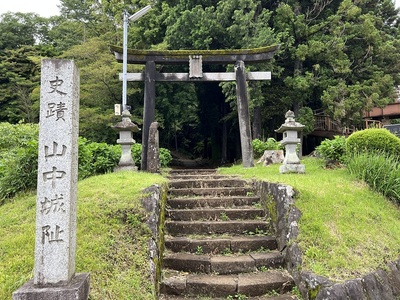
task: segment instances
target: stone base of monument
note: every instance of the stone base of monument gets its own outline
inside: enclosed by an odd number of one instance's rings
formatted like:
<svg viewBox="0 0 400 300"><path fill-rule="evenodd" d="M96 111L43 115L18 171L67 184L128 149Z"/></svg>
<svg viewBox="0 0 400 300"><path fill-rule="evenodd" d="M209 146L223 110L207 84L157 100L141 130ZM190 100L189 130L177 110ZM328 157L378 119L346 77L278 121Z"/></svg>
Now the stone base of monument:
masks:
<svg viewBox="0 0 400 300"><path fill-rule="evenodd" d="M134 166L130 165L125 165L127 166L117 166L114 168L114 172L125 171L134 171L134 172L138 171L138 167L133 165Z"/></svg>
<svg viewBox="0 0 400 300"><path fill-rule="evenodd" d="M75 275L72 279L70 283L66 285L55 285L43 287L39 287L34 284L32 279L13 293L12 298L14 300L81 300L87 300L89 296L90 284L90 273L81 273Z"/></svg>
<svg viewBox="0 0 400 300"><path fill-rule="evenodd" d="M280 173L284 174L285 173L305 173L305 165L301 164L282 164L279 169Z"/></svg>

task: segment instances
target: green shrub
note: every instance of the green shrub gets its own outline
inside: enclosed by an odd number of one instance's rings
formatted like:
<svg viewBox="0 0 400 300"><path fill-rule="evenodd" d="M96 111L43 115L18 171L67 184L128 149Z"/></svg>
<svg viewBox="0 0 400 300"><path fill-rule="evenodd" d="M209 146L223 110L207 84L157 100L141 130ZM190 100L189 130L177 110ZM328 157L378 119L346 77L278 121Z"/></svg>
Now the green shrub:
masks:
<svg viewBox="0 0 400 300"><path fill-rule="evenodd" d="M170 151L168 149L164 148L160 148L160 161L161 167L167 167L172 160L172 156Z"/></svg>
<svg viewBox="0 0 400 300"><path fill-rule="evenodd" d="M105 143L97 143L93 142L88 144L89 149L91 153L91 158L92 174L104 174L110 172L112 172L114 168L118 163L121 156L121 147L118 145L109 145Z"/></svg>
<svg viewBox="0 0 400 300"><path fill-rule="evenodd" d="M107 173L112 172L114 167L118 164L119 159L121 155L121 147L118 145L109 145L105 143L99 143L90 141L85 138L79 137L78 144L79 148L78 155L78 160L79 162L78 166L79 170L78 173L79 179L83 179L94 175Z"/></svg>
<svg viewBox="0 0 400 300"><path fill-rule="evenodd" d="M92 167L91 163L92 159L92 154L90 149L88 145L90 142L85 138L79 137L78 140L78 176L79 180L89 177L92 173Z"/></svg>
<svg viewBox="0 0 400 300"><path fill-rule="evenodd" d="M347 167L350 173L367 183L372 189L380 193L395 202L400 203L400 162L399 158L385 153L376 153L378 152L370 153L365 152L352 155L347 164Z"/></svg>
<svg viewBox="0 0 400 300"><path fill-rule="evenodd" d="M21 147L25 146L30 142L34 140L38 140L39 127L38 124L18 124L14 125L7 123L0 123L0 157L3 152L8 152L12 149Z"/></svg>
<svg viewBox="0 0 400 300"><path fill-rule="evenodd" d="M18 192L36 188L37 183L38 149L38 143L36 139L25 144L24 147L14 148L0 159L0 204L4 203L5 199L13 196Z"/></svg>
<svg viewBox="0 0 400 300"><path fill-rule="evenodd" d="M141 157L142 145L139 143L135 143L131 148L132 157L135 162L135 164L139 169L141 165Z"/></svg>
<svg viewBox="0 0 400 300"><path fill-rule="evenodd" d="M2 204L6 198L14 196L17 192L36 188L37 176L38 138L39 126L36 124L18 124L14 125L7 123L0 123L0 204Z"/></svg>
<svg viewBox="0 0 400 300"><path fill-rule="evenodd" d="M264 142L258 139L254 139L252 142L254 155L256 158L261 157L264 153L265 150L276 150L280 149L280 143L278 142L273 138L268 138L267 141Z"/></svg>
<svg viewBox="0 0 400 300"><path fill-rule="evenodd" d="M367 153L375 152L386 153L389 155L400 156L400 139L389 131L385 129L367 129L355 132L347 138L346 145L347 151L350 155L352 153L369 152Z"/></svg>
<svg viewBox="0 0 400 300"><path fill-rule="evenodd" d="M344 163L346 159L346 138L343 136L335 136L334 139L326 139L317 147L316 148L317 153L327 162L334 163Z"/></svg>
<svg viewBox="0 0 400 300"><path fill-rule="evenodd" d="M137 143L133 145L131 150L132 156L135 162L135 165L140 168L141 164L141 159L142 145L139 143ZM168 149L164 148L160 148L160 161L161 167L167 167L172 160L172 157L171 153Z"/></svg>

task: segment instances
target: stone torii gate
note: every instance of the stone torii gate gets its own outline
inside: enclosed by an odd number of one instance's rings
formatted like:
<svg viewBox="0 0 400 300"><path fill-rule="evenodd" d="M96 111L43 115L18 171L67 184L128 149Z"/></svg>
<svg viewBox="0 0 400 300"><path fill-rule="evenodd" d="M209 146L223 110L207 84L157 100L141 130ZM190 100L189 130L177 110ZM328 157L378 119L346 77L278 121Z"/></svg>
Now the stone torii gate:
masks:
<svg viewBox="0 0 400 300"><path fill-rule="evenodd" d="M143 73L129 73L126 75L127 81L144 81L144 107L142 133L142 149L141 170L147 170L147 159L148 141L150 124L154 122L155 114L155 81L170 82L174 81L185 82L220 81L236 81L237 103L243 167L253 167L254 163L249 112L248 105L247 80L271 80L271 72L245 72L245 63L257 63L266 61L271 59L280 46L273 46L251 49L223 50L164 50L160 51L148 50L138 50L128 49L127 58L127 63L134 64L145 64L145 69ZM235 72L227 73L212 72L210 73L203 73L202 68L203 64L235 64ZM156 64L163 65L189 64L189 73L161 73L156 71ZM119 63L123 61L123 51L122 47L111 46L110 48ZM120 74L120 80L123 80L123 74Z"/></svg>

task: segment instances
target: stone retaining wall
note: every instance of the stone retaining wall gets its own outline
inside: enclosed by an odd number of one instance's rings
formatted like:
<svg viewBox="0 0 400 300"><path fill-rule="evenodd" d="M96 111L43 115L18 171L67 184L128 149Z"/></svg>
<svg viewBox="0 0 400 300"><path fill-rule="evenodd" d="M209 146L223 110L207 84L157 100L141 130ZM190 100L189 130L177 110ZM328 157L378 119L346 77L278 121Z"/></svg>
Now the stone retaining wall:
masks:
<svg viewBox="0 0 400 300"><path fill-rule="evenodd" d="M142 200L142 204L148 214L148 218L146 223L149 227L152 233L152 236L149 240L149 259L151 279L154 285L156 294L158 294L161 274L162 259L163 255L164 237L165 206L167 198L168 188L167 183L162 185L153 185L143 190L145 196Z"/></svg>
<svg viewBox="0 0 400 300"><path fill-rule="evenodd" d="M307 272L301 270L302 260L302 253L296 241L297 236L299 232L298 225L298 221L301 217L301 213L295 206L295 191L291 186L280 184L264 182L254 182L255 186L258 191L265 206L270 211L269 216L271 223L276 233L279 249L285 254L287 262L287 268L292 275L304 299L313 299L317 300L328 299L336 300L341 299L351 299L360 300L364 299L373 300L391 300L400 299L400 259L394 262L390 262L385 270L378 270L362 277L340 283L333 282L327 278Z"/></svg>

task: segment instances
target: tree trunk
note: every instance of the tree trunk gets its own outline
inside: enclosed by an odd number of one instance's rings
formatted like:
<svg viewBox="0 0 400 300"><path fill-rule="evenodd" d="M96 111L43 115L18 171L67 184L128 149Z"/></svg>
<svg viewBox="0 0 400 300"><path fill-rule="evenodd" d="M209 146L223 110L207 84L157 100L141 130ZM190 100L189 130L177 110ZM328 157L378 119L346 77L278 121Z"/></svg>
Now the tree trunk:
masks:
<svg viewBox="0 0 400 300"><path fill-rule="evenodd" d="M252 134L253 139L257 139L261 140L262 135L261 132L261 108L260 106L256 106L254 107L253 116L253 125L252 123L253 136Z"/></svg>
<svg viewBox="0 0 400 300"><path fill-rule="evenodd" d="M221 164L225 164L228 161L227 156L227 146L228 134L226 121L224 121L222 125L222 139L221 156Z"/></svg>
<svg viewBox="0 0 400 300"><path fill-rule="evenodd" d="M303 66L302 62L300 60L296 59L294 62L294 73L293 71L294 77L299 76L302 74ZM302 104L302 100L300 97L296 97L298 98L294 100L293 105L293 111L295 115L295 117L298 117L300 108L301 108Z"/></svg>

